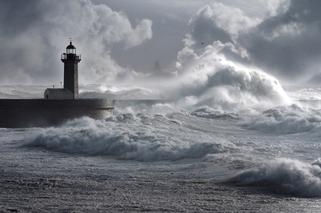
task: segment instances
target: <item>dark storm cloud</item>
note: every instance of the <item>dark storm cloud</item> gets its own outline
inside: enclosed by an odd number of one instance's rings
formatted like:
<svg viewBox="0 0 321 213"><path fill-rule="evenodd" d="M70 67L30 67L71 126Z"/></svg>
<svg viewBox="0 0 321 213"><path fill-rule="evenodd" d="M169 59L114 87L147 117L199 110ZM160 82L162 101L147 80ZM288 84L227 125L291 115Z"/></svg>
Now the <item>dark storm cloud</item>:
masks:
<svg viewBox="0 0 321 213"><path fill-rule="evenodd" d="M49 67L53 65L49 57L45 64L41 61L37 62L37 58L35 55L46 55L46 53L42 52L41 48L46 48L45 41L38 35L34 34L33 31L34 26L39 24L43 18L43 14L46 12L46 8L43 8L40 0L30 0L27 5L26 2L22 0L14 0L10 1L0 1L0 42L1 46L0 55L0 76L2 82L9 82L11 79L19 81L19 83L27 83L35 75L37 75L42 72L50 76L50 73L46 72ZM44 67L37 69L36 62ZM38 58L42 60L42 56Z"/></svg>
<svg viewBox="0 0 321 213"><path fill-rule="evenodd" d="M268 19L249 32L242 35L239 41L247 50L254 63L263 66L265 69L275 73L283 77L299 77L303 74L312 74L321 69L315 69L320 64L321 58L321 1L317 0L292 0L289 9L284 13Z"/></svg>
<svg viewBox="0 0 321 213"><path fill-rule="evenodd" d="M199 44L208 45L215 41L219 41L225 43L231 43L246 50L248 58L246 62L262 68L267 72L274 74L284 79L307 78L312 75L321 71L321 30L321 1L317 0L294 0L290 1L282 0L276 0L271 3L280 6L275 6L269 17L260 19L248 16L244 11L229 5L218 3L213 3L199 11L191 21L192 28L191 33L192 39L195 43L193 48L200 48Z"/></svg>
<svg viewBox="0 0 321 213"><path fill-rule="evenodd" d="M218 40L222 42L229 42L232 40L230 34L223 29L218 26L217 24L213 23L213 20L209 19L206 14L199 14L198 18L192 21L194 26L192 31L191 34L195 40L199 42L203 45L207 45L212 43L214 39L215 40ZM206 13L206 11L202 11L201 13Z"/></svg>
<svg viewBox="0 0 321 213"><path fill-rule="evenodd" d="M46 10L45 8L41 8L41 0L28 0L27 5L25 0L13 0L9 1L1 1L0 14L1 26L1 30L0 32L2 36L12 36L24 31L34 24L38 21L42 19L42 16Z"/></svg>

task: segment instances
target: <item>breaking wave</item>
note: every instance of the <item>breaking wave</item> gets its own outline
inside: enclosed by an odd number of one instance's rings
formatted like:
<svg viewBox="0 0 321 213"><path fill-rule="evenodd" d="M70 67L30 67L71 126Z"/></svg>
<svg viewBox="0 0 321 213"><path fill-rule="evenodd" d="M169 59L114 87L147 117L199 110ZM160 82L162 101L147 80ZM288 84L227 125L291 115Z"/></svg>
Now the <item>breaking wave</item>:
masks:
<svg viewBox="0 0 321 213"><path fill-rule="evenodd" d="M262 71L256 68L246 66L229 59L225 53L227 51L231 51L231 46L219 42L215 42L211 45L209 45L199 53L188 47L184 48L179 54L180 64L179 62L180 72L180 78L175 80L175 85L178 85L171 94L176 94L176 98L180 100L181 105L190 105L198 107L207 106L226 111L237 112L241 110L252 108L269 108L290 103L291 101L277 79Z"/></svg>
<svg viewBox="0 0 321 213"><path fill-rule="evenodd" d="M274 193L303 197L321 197L321 173L320 162L318 161L312 164L308 164L297 160L283 159L276 159L276 160L269 162L260 167L247 170L229 180L228 182L240 186L246 186L263 187L270 191Z"/></svg>
<svg viewBox="0 0 321 213"><path fill-rule="evenodd" d="M79 154L93 156L108 156L124 160L149 161L172 161L184 159L201 158L209 154L225 152L235 148L234 145L223 139L206 135L184 127L179 123L160 115L154 116L149 116L141 114L135 115L129 113L120 115L107 121L98 121L88 118L84 118L68 122L61 127L57 128L44 129L41 133L35 136L27 146L41 148L52 151L73 154Z"/></svg>
<svg viewBox="0 0 321 213"><path fill-rule="evenodd" d="M257 130L264 132L270 133L289 134L295 133L306 132L313 130L321 126L321 115L320 111L309 108L304 107L297 105L278 107L264 111L263 113L258 114L254 116L248 116L243 123L242 126L248 129Z"/></svg>

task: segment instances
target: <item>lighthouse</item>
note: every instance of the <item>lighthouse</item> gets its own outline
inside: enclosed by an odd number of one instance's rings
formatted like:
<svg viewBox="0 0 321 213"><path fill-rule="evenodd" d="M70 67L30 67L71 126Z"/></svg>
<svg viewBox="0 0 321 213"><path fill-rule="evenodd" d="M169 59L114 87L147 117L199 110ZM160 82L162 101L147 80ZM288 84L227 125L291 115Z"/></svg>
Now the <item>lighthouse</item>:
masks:
<svg viewBox="0 0 321 213"><path fill-rule="evenodd" d="M78 88L78 64L81 60L81 56L77 55L75 46L70 42L66 49L66 53L62 53L61 60L64 64L64 89L70 91L73 95L73 99L79 98L78 97L79 93Z"/></svg>
<svg viewBox="0 0 321 213"><path fill-rule="evenodd" d="M44 99L0 99L0 128L15 128L38 127L57 126L69 120L85 117L89 117L93 119L104 119L112 115L115 103L114 100L108 98L98 99L94 97L90 98L90 97L85 98L79 97L78 84L78 65L81 60L81 55L77 55L76 47L70 42L65 51L60 58L64 65L64 84L62 88L49 88L44 91Z"/></svg>
<svg viewBox="0 0 321 213"><path fill-rule="evenodd" d="M76 47L70 42L66 49L66 52L61 55L61 60L64 64L64 88L58 89L51 88L46 90L44 96L45 99L77 99L79 95L78 82L78 65L81 60L81 55L77 55Z"/></svg>

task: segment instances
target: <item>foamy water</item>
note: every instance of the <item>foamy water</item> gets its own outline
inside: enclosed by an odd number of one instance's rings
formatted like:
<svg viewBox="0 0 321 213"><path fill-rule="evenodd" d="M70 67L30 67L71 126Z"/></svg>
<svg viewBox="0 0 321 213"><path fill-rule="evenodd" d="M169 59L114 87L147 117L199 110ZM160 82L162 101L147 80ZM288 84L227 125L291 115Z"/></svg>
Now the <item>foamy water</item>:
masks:
<svg viewBox="0 0 321 213"><path fill-rule="evenodd" d="M218 102L200 102L201 98L195 102L191 101L145 102L141 101L129 102L123 101L118 104L113 116L104 120L95 120L88 118L81 118L70 121L58 127L23 129L1 129L0 144L1 152L0 159L1 165L0 170L19 179L19 174L35 177L44 176L66 181L65 177L75 177L77 180L91 175L90 180L99 185L102 177L109 176L108 180L119 186L124 193L131 197L128 186L122 185L129 180L135 189L134 196L138 193L154 196L152 185L145 186L146 192L138 184L155 183L162 183L159 189L162 196L159 200L171 195L173 200L179 198L162 187L174 187L177 191L186 190L190 192L183 196L185 200L194 200L196 195L206 190L207 196L219 197L220 201L234 200L233 208L240 208L241 203L236 200L249 199L251 189L260 196L251 197L252 202L247 205L254 211L262 200L273 200L275 209L290 205L297 208L304 206L308 208L315 201L309 199L296 202L285 200L281 196L300 198L321 197L321 173L319 160L321 151L320 135L321 114L314 101L308 102L293 99L293 102L281 102L273 95L263 100L271 102L265 106L260 106L249 104L249 108L230 108L235 104L230 102L225 110L226 101L219 107ZM16 90L7 89L6 94L17 93ZM205 189L198 182L211 185ZM250 95L252 90L245 89L244 94ZM177 207L168 207L172 211L181 209ZM147 202L150 198L146 198L136 202ZM155 209L157 205L156 201L150 208ZM218 203L206 201L210 206ZM191 205L187 204L185 210L191 209ZM280 91L280 97L284 95L284 91ZM316 95L313 89L311 96ZM199 199L207 199L200 195ZM89 196L88 199L97 199Z"/></svg>
<svg viewBox="0 0 321 213"><path fill-rule="evenodd" d="M194 158L202 158L208 154L212 154L226 152L236 147L231 143L221 138L214 135L202 134L194 130L187 128L178 121L169 119L160 115L143 115L123 114L110 121L97 121L87 118L71 121L60 127L42 130L42 133L36 136L28 146L43 148L52 151L61 152L71 154L82 154L92 156L110 156L119 159L126 160L149 161L176 160Z"/></svg>
<svg viewBox="0 0 321 213"><path fill-rule="evenodd" d="M213 108L209 106L199 108L195 105L193 111L189 105L185 108L178 108L182 106L174 103L155 103L151 104L136 102L132 104L126 103L118 107L113 116L105 120L95 120L88 118L82 118L70 121L59 127L40 129L26 138L22 147L34 150L46 150L50 153L61 153L73 156L85 156L89 158L102 157L124 161L143 162L157 162L161 165L165 162L171 162L175 164L179 162L203 162L211 170L215 167L221 168L222 175L213 173L213 177L220 176L216 180L243 186L262 186L274 193L308 197L319 196L319 187L320 177L318 172L320 168L311 163L320 157L318 151L321 147L318 140L320 136L318 132L321 123L319 110L302 104L278 105L272 108L259 108L247 111L241 110L232 112ZM218 166L211 163L219 162ZM233 181L228 181L231 176Z"/></svg>

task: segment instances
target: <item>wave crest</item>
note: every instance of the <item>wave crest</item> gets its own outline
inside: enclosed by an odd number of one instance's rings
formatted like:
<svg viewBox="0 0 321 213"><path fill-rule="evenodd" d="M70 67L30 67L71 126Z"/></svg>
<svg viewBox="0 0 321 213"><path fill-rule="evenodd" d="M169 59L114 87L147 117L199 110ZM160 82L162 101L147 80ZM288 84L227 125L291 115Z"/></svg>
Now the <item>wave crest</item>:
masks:
<svg viewBox="0 0 321 213"><path fill-rule="evenodd" d="M227 182L242 186L250 186L265 187L275 193L289 195L293 196L308 197L321 197L321 169L319 164L308 164L297 160L283 159L277 159L268 163L267 163L260 167L251 169L243 172Z"/></svg>
<svg viewBox="0 0 321 213"><path fill-rule="evenodd" d="M124 160L151 161L172 161L184 159L201 158L209 154L225 152L234 148L233 144L221 139L198 134L189 129L186 129L177 123L163 116L159 116L154 118L144 117L135 117L125 114L128 119L118 118L122 121L96 121L89 118L85 118L72 121L59 128L46 129L34 138L27 146L34 147L43 148L47 150L71 154L81 154L93 156L109 156ZM172 128L174 124L177 128Z"/></svg>
<svg viewBox="0 0 321 213"><path fill-rule="evenodd" d="M179 85L174 92L169 94L175 94L180 99L182 103L188 106L193 105L197 107L207 106L219 108L223 110L228 110L234 112L250 108L261 108L265 109L269 107L291 103L291 101L278 80L272 76L257 68L247 66L237 62L230 57L226 52L236 52L235 46L230 43L223 43L216 41L202 50L198 51L189 46L185 47L179 54L179 59L178 67L181 78L175 81L175 85Z"/></svg>

